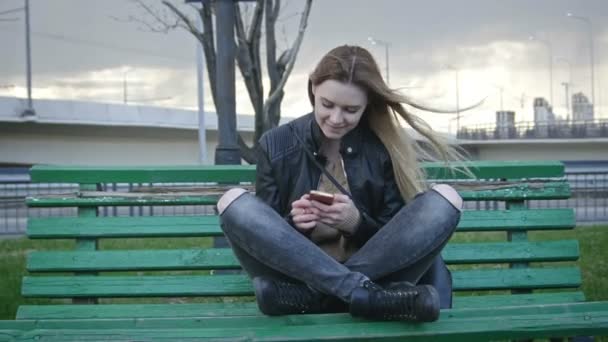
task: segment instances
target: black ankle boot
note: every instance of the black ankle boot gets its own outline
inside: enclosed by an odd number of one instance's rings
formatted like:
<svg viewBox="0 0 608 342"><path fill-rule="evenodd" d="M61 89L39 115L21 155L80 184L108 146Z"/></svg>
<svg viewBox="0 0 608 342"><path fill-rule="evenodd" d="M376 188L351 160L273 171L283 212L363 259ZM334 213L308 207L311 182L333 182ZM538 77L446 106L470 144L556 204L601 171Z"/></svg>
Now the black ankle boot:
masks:
<svg viewBox="0 0 608 342"><path fill-rule="evenodd" d="M325 295L317 291L312 289L303 283L294 283L262 277L257 277L253 279L253 284L256 298L260 311L267 315L281 315L311 313L319 313L323 312L323 303Z"/></svg>
<svg viewBox="0 0 608 342"><path fill-rule="evenodd" d="M393 285L390 289L384 289L370 281L366 281L362 286L355 289L351 295L350 308L350 313L354 316L362 317L371 319L392 320L401 320L419 322L431 322L438 319L440 311L440 304L438 292L431 285L422 285L414 286L408 283L401 283L397 285Z"/></svg>

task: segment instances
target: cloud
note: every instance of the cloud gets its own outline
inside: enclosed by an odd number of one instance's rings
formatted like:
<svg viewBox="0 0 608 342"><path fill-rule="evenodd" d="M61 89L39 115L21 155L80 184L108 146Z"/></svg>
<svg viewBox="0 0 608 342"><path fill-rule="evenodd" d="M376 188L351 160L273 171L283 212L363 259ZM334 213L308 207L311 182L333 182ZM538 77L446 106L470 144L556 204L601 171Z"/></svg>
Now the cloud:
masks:
<svg viewBox="0 0 608 342"><path fill-rule="evenodd" d="M297 116L310 110L306 92L308 74L323 54L333 47L346 43L362 45L374 53L383 69L384 50L367 44L368 35L390 41L390 64L391 80L393 87L411 87L403 90L414 97L441 106L455 106L455 85L454 72L441 67L450 64L459 68L461 103L468 104L487 96L486 104L468 117L473 121L493 121L493 113L500 105L500 92L495 85L503 87L503 106L518 110L524 119L530 115L530 103L535 96L548 97L548 56L546 46L526 39L531 34L552 42L554 55L568 58L572 66L573 90L589 93L589 64L588 43L584 24L564 17L569 10L593 19L596 42L596 102L608 102L608 67L608 2L601 0L576 1L572 0L504 1L466 0L459 1L429 0L423 2L404 0L377 0L371 6L369 0L314 1L307 31L292 75L286 86L282 110L284 116ZM34 96L119 102L123 100L123 68L130 67L135 70L128 73L128 98L135 100L161 100L145 103L195 108L197 92L194 38L185 30L174 30L165 34L146 32L139 24L112 19L144 15L132 2L121 0L92 1L72 0L32 2L32 59ZM24 28L21 21L16 23L0 23L0 43L4 46L0 68L0 85L16 85L9 88L0 87L0 94L24 96L25 88ZM279 47L284 49L295 36L302 4L298 1L285 1L282 14L284 19L279 26ZM555 61L553 91L557 110L562 105L564 94L560 83L568 78L567 64ZM238 113L253 113L249 99L237 69L236 93ZM214 110L208 85L205 89L207 110ZM438 125L448 127L446 115L436 118ZM526 97L524 110L520 105L522 92ZM176 0L176 4L188 11L188 6Z"/></svg>

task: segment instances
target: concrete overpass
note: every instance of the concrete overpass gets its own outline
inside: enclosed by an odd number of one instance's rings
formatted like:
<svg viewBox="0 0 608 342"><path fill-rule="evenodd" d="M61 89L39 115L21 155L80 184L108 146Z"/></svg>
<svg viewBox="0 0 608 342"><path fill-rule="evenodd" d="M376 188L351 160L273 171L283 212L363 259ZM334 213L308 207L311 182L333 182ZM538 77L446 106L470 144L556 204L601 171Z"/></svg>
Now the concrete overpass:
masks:
<svg viewBox="0 0 608 342"><path fill-rule="evenodd" d="M33 121L24 120L20 115L26 100L12 97L0 97L0 165L21 165L26 166L39 163L94 165L181 165L198 164L198 111L155 107L56 100L35 100L37 116ZM569 161L608 161L608 139L592 139L542 140L538 139L490 140L463 140L458 142L470 153L473 159L486 160L524 160L555 159ZM206 115L207 153L207 162L212 163L217 142L217 115L209 111ZM251 144L253 138L254 122L252 115L237 115L238 128L245 140ZM284 122L292 118L284 118Z"/></svg>
<svg viewBox="0 0 608 342"><path fill-rule="evenodd" d="M19 115L26 104L24 99L0 97L0 164L25 165L40 163L93 165L183 165L199 163L198 129L198 111L145 106L54 100L35 100L36 115L34 119L26 120ZM206 112L205 119L207 154L207 162L212 164L217 143L217 115L212 112ZM238 115L237 119L239 132L249 144L253 138L254 124L253 115Z"/></svg>

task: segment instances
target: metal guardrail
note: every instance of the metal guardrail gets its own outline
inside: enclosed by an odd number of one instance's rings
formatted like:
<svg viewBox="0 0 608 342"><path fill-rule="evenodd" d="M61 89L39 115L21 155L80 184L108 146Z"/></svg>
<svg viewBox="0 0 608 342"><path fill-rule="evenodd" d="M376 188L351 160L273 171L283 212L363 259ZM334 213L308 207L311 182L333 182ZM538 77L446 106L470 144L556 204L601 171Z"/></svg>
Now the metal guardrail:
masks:
<svg viewBox="0 0 608 342"><path fill-rule="evenodd" d="M24 234L28 217L44 217L77 216L76 208L28 208L25 203L25 198L29 196L64 193L74 193L79 190L77 184L51 184L31 183L27 181L0 181L0 235ZM567 171L566 175L572 190L572 198L565 200L539 200L529 201L529 208L575 208L577 224L608 224L608 171L593 171L577 172ZM175 207L150 206L114 207L104 207L99 209L99 216L147 216L198 215L210 214L214 212L212 206L191 205ZM504 203L488 201L482 202L465 202L465 209L486 209L491 210L504 209ZM103 184L101 191L129 191L134 187L151 184ZM195 186L201 184L162 184L162 186Z"/></svg>
<svg viewBox="0 0 608 342"><path fill-rule="evenodd" d="M578 121L532 122L534 121L522 122L518 122L513 125L500 126L495 124L489 124L469 126L461 128L456 135L458 139L478 140L511 139L574 139L597 138L608 138L608 119L598 119L600 120Z"/></svg>

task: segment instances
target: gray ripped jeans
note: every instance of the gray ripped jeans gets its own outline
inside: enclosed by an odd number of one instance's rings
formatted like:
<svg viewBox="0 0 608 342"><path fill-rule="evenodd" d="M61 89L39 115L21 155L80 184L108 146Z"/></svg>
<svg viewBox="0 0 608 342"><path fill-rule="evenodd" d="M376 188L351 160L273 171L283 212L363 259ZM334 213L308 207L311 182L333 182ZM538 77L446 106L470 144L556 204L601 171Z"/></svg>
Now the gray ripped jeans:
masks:
<svg viewBox="0 0 608 342"><path fill-rule="evenodd" d="M284 220L276 211L252 194L244 193L229 204L220 214L221 226L243 268L252 277L263 276L290 281L300 281L319 291L348 302L352 291L367 279L383 284L396 281L406 281L433 285L438 290L442 307L451 307L452 289L451 276L439 254L453 233L459 221L461 211L434 189L419 194L405 206L353 255L343 264L336 261Z"/></svg>

